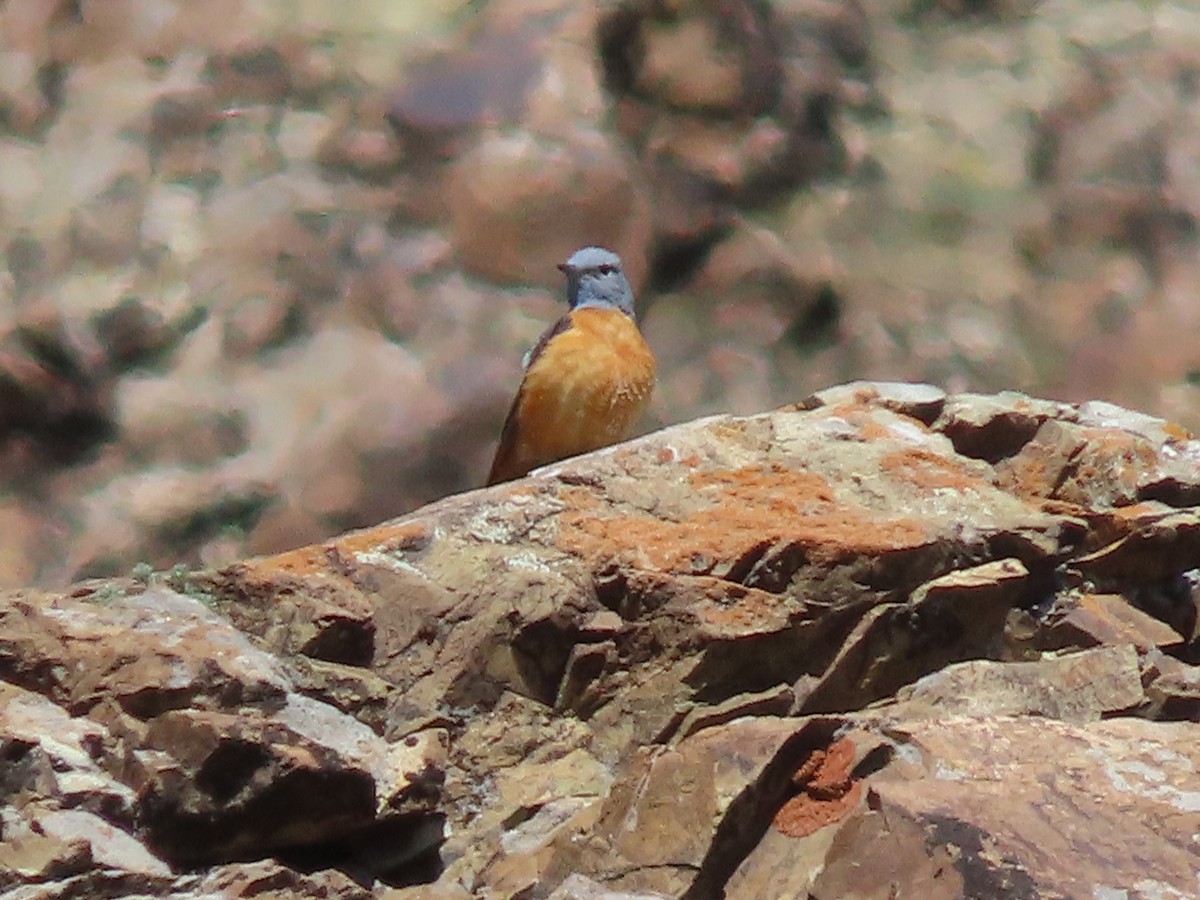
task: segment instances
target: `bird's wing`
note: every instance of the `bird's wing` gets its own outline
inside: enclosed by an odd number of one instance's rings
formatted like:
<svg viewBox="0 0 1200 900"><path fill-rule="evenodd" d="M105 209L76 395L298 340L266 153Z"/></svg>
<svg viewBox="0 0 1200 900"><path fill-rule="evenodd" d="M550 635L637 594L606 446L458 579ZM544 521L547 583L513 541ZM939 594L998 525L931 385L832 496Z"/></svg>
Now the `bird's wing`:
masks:
<svg viewBox="0 0 1200 900"><path fill-rule="evenodd" d="M571 329L574 325L569 313L559 318L555 323L545 330L531 350L526 353L523 359L523 369L528 370L542 354L553 339L560 334Z"/></svg>
<svg viewBox="0 0 1200 900"><path fill-rule="evenodd" d="M514 472L515 455L519 440L519 412L523 398L524 382L523 380L502 427L500 439L486 484L488 486L523 476L525 472ZM563 316L543 332L534 346L524 357L523 367L527 372L542 354L553 338L571 329L573 324L569 313Z"/></svg>

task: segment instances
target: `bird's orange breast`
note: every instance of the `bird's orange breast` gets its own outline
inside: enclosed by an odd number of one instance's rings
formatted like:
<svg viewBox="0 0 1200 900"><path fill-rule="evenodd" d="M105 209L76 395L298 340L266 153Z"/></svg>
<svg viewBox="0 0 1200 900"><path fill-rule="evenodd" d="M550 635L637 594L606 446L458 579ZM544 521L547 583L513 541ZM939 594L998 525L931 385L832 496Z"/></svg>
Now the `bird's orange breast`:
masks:
<svg viewBox="0 0 1200 900"><path fill-rule="evenodd" d="M570 312L570 327L555 335L528 367L511 414L513 428L506 428L489 483L522 476L533 468L625 440L639 419L653 391L656 364L633 319L616 310L583 308Z"/></svg>

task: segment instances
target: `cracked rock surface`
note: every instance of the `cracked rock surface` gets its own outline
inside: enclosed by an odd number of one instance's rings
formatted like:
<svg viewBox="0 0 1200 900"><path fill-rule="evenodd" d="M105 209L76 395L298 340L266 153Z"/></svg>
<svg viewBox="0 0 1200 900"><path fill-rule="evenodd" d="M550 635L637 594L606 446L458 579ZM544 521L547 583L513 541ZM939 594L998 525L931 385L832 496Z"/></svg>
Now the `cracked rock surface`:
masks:
<svg viewBox="0 0 1200 900"><path fill-rule="evenodd" d="M1064 404L1015 395L948 395L928 386L855 382L762 416L707 418L541 470L518 482L448 498L401 519L282 555L250 559L216 571L80 583L62 594L20 590L0 596L0 892L18 899L101 895L379 897L1003 897L1196 895L1200 696L1200 442L1177 425L1106 404Z"/></svg>

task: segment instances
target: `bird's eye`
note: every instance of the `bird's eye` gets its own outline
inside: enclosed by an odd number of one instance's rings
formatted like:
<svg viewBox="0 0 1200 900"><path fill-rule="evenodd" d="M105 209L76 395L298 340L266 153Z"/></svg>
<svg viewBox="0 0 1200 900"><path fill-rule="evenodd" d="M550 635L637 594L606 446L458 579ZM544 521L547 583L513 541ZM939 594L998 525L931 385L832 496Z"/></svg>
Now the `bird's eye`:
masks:
<svg viewBox="0 0 1200 900"><path fill-rule="evenodd" d="M609 264L603 264L597 267L598 272L603 275L607 275L611 274L615 271L615 267Z"/></svg>

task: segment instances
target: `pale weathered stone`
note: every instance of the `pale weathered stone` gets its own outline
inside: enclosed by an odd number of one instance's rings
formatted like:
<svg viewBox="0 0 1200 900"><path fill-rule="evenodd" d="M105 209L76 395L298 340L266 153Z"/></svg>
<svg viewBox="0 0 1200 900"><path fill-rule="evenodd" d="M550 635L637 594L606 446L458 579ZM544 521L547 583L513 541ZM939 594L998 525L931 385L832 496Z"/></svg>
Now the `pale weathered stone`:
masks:
<svg viewBox="0 0 1200 900"><path fill-rule="evenodd" d="M1000 662L982 660L953 664L896 692L895 704L881 707L888 714L904 719L961 715L980 716L1039 716L1073 722L1098 721L1102 716L1137 711L1148 699L1142 687L1137 653L1130 644L1118 644L1060 656L1049 656L1037 662Z"/></svg>
<svg viewBox="0 0 1200 900"><path fill-rule="evenodd" d="M917 419L931 425L943 411L947 398L945 391L933 385L896 382L878 382L858 381L832 387L816 392L803 404L807 408L815 408L819 406L835 406L845 403L857 404L868 402ZM961 403L961 394L955 400Z"/></svg>

